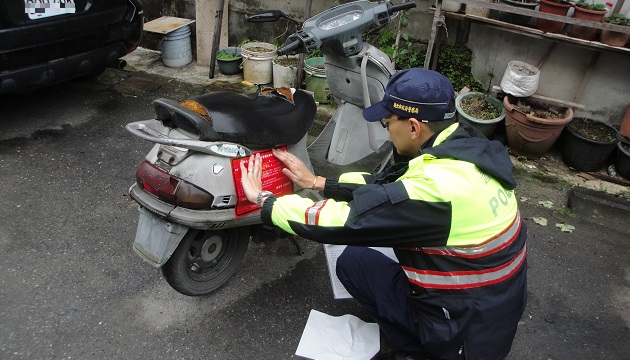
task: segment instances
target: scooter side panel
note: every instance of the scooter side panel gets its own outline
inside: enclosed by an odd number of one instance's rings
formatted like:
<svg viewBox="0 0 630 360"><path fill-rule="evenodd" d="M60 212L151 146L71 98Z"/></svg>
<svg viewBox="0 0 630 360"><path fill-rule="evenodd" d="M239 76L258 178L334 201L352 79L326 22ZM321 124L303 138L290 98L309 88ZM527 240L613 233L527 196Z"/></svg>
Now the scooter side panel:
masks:
<svg viewBox="0 0 630 360"><path fill-rule="evenodd" d="M378 148L389 139L389 133L381 126L379 122L371 123L366 121L363 117L362 113L363 109L349 103L345 103L339 107L333 117L333 119L336 123L334 132L328 154L328 160L332 163L340 165L346 165L368 156L374 152L370 147L368 143L368 127L372 126L375 136Z"/></svg>
<svg viewBox="0 0 630 360"><path fill-rule="evenodd" d="M366 64L367 83L370 99L370 105L382 100L386 85L390 77L395 71L387 56L378 49L370 45L366 45L360 53L351 57L325 56L325 67L329 90L334 97L361 107L365 105L361 73L361 64L364 54L369 53L370 59ZM327 49L321 50L328 56Z"/></svg>
<svg viewBox="0 0 630 360"><path fill-rule="evenodd" d="M159 267L166 263L177 247L179 243L190 228L183 225L169 222L153 214L139 206L140 217L139 218L135 240L133 246L134 251L143 259L155 267Z"/></svg>
<svg viewBox="0 0 630 360"><path fill-rule="evenodd" d="M212 194L216 198L235 194L230 158L218 156L209 156L205 154L195 153L189 156L183 161L170 169L170 174L191 183Z"/></svg>

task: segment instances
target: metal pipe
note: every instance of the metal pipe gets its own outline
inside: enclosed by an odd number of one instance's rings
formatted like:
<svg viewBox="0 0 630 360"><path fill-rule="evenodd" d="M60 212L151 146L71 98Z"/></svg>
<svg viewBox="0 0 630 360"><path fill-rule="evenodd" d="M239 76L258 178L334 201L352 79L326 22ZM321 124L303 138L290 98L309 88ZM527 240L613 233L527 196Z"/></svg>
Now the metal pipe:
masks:
<svg viewBox="0 0 630 360"><path fill-rule="evenodd" d="M127 63L126 61L121 59L117 59L117 60L112 62L107 65L107 67L117 69L124 69L125 66L126 68Z"/></svg>

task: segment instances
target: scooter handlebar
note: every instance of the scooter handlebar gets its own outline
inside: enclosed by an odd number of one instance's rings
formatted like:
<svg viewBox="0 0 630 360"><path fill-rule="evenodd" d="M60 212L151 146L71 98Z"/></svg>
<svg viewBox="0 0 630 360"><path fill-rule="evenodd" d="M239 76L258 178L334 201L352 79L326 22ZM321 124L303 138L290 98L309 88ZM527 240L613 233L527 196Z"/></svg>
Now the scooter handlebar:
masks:
<svg viewBox="0 0 630 360"><path fill-rule="evenodd" d="M388 12L391 14L395 12L396 12L413 8L417 7L416 6L416 2L414 1L411 1L403 3L397 5L393 5L389 7Z"/></svg>
<svg viewBox="0 0 630 360"><path fill-rule="evenodd" d="M276 52L278 56L289 54L294 50L300 47L301 46L301 42L298 38L298 40L294 40L278 49L277 50Z"/></svg>

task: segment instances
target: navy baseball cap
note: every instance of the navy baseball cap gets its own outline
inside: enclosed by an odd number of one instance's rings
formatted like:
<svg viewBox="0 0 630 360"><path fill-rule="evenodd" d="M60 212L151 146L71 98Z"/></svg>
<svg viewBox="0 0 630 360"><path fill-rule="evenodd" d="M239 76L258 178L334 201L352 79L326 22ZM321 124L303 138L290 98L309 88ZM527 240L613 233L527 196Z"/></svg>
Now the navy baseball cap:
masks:
<svg viewBox="0 0 630 360"><path fill-rule="evenodd" d="M443 75L437 72L421 68L411 68L397 72L390 78L386 87L383 100L363 110L363 117L370 122L378 121L392 114L407 118L414 118L427 121L439 121L453 117L453 112L447 112L450 103L454 101L454 90L450 81Z"/></svg>

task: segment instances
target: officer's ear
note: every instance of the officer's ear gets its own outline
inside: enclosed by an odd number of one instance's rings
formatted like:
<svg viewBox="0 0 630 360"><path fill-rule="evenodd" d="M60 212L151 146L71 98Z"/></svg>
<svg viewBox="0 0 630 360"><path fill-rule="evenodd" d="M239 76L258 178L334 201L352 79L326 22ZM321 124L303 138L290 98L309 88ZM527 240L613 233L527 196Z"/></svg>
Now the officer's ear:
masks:
<svg viewBox="0 0 630 360"><path fill-rule="evenodd" d="M415 118L410 118L409 117L408 122L410 126L410 130L411 138L413 139L417 138L421 136L425 133L428 128L426 124L422 122L422 121Z"/></svg>

